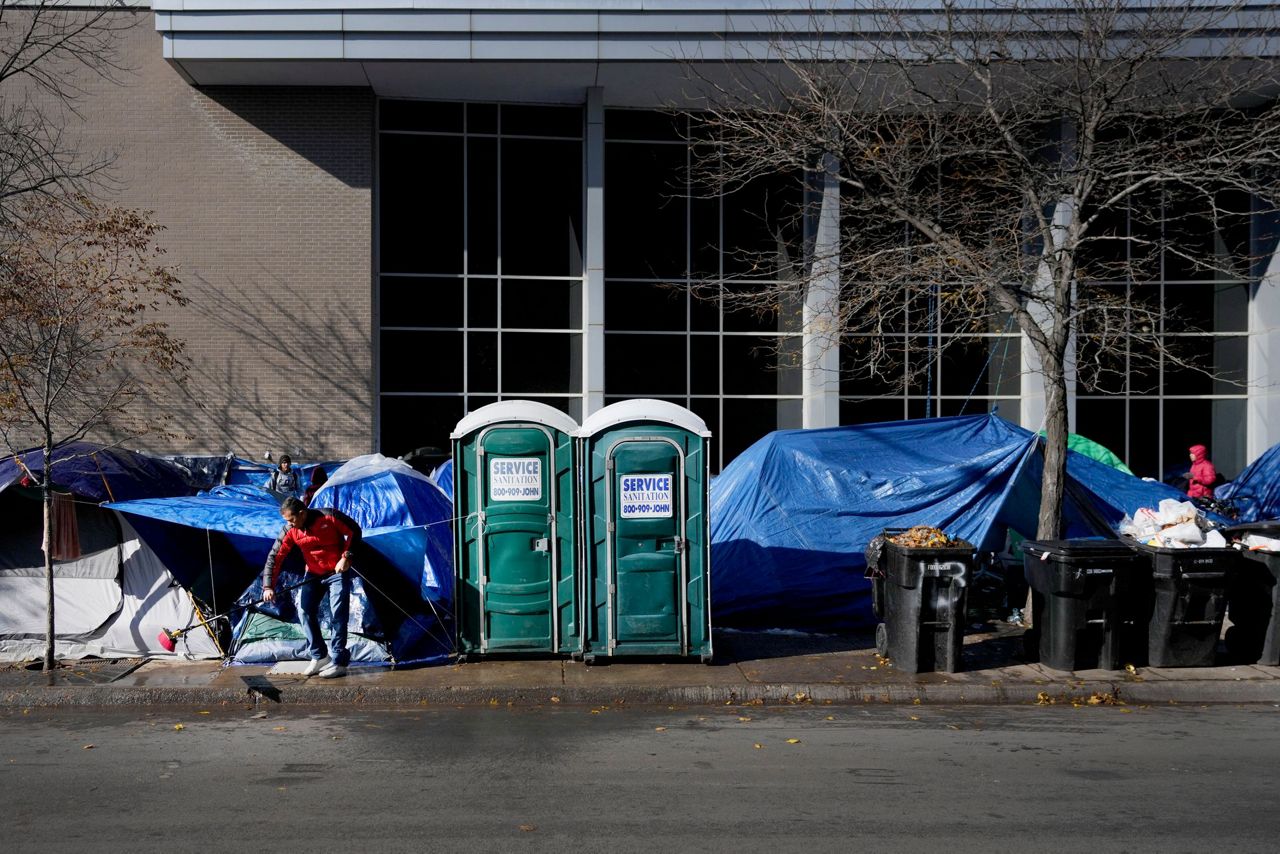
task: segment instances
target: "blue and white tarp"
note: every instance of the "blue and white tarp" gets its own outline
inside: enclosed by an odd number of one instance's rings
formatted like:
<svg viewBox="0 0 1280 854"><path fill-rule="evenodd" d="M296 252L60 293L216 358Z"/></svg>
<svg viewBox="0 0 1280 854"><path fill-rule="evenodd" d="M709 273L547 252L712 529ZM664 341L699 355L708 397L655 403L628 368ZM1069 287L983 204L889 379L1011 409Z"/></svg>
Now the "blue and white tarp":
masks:
<svg viewBox="0 0 1280 854"><path fill-rule="evenodd" d="M1216 488L1214 494L1216 499L1234 505L1238 512L1237 522L1244 523L1280 519L1280 444L1271 447L1246 468L1232 481Z"/></svg>
<svg viewBox="0 0 1280 854"><path fill-rule="evenodd" d="M361 524L366 549L356 567L361 581L354 587L351 607L352 627L370 644L357 660L401 663L444 659L452 646L448 618L452 589L451 502L421 474L400 472L397 462L360 458L358 465L340 468L312 502L313 507L337 507ZM275 606L249 606L261 597L260 573L273 543L284 528L277 497L255 485L224 486L192 497L124 502L110 506L127 515L140 534L162 557L176 565L174 572L217 611L237 603L232 636L233 661L252 662L304 657L297 625L287 628L270 621L289 623L295 615L291 601L280 600ZM284 583L301 578L301 562L296 552L285 562Z"/></svg>
<svg viewBox="0 0 1280 854"><path fill-rule="evenodd" d="M711 484L712 610L715 624L816 629L853 627L872 623L863 552L872 538L885 529L929 524L973 543L981 550L1001 550L1009 529L1031 538L1036 531L1043 459L1037 436L992 414L808 430L777 431L758 441L729 465ZM1137 478L1070 451L1063 537L1109 535L1124 516L1167 497L1186 498L1172 488Z"/></svg>

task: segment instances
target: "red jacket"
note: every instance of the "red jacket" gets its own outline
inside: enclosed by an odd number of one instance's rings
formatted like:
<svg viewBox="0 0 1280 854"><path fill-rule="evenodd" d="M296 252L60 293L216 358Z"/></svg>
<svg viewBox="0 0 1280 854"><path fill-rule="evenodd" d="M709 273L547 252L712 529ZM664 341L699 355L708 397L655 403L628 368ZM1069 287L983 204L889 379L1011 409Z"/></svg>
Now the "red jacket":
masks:
<svg viewBox="0 0 1280 854"><path fill-rule="evenodd" d="M1188 496L1194 498L1213 498L1213 485L1217 478L1216 470L1212 463L1207 458L1207 448L1202 445L1194 445L1189 450L1193 458L1189 475Z"/></svg>
<svg viewBox="0 0 1280 854"><path fill-rule="evenodd" d="M332 573L343 555L352 552L361 541L361 528L354 520L336 509L307 509L307 517L302 527L287 526L271 549L262 573L263 587L274 587L285 558L295 545L301 550L307 573L323 576Z"/></svg>

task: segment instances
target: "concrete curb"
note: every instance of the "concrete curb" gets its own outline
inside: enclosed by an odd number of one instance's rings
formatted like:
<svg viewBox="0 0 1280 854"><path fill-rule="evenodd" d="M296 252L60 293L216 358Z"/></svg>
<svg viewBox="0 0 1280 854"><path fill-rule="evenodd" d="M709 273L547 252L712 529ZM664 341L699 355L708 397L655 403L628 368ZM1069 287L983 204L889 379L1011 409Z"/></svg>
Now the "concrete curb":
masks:
<svg viewBox="0 0 1280 854"><path fill-rule="evenodd" d="M486 707L513 705L681 705L704 706L749 704L784 705L861 705L865 704L914 705L1040 705L1101 703L1146 704L1280 704L1280 680L1212 680L1139 682L1120 680L1074 682L1070 685L1022 683L992 684L905 684L853 685L790 683L766 683L725 686L658 686L626 685L583 688L561 685L509 687L401 687L358 685L275 684L263 678L250 679L245 687L163 687L98 685L18 688L0 691L0 709L71 707L209 707L233 705L285 706L302 708L328 706L415 707L438 705Z"/></svg>

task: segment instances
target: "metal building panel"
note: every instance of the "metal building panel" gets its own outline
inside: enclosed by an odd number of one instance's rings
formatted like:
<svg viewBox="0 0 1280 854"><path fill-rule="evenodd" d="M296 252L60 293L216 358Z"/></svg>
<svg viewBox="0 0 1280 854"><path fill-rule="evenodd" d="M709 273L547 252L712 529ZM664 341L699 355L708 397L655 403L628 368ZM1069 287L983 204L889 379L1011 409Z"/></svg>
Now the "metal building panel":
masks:
<svg viewBox="0 0 1280 854"><path fill-rule="evenodd" d="M520 12L505 12L476 11L471 14L473 33L594 33L598 31L599 15L593 12L558 12L554 11Z"/></svg>
<svg viewBox="0 0 1280 854"><path fill-rule="evenodd" d="M340 34L278 34L264 35L242 34L233 36L208 33L177 33L173 35L174 59L269 60L292 59L343 59L343 41Z"/></svg>
<svg viewBox="0 0 1280 854"><path fill-rule="evenodd" d="M443 33L424 36L377 33L348 33L344 40L344 57L349 60L466 60L472 58L472 42L468 33L451 34Z"/></svg>
<svg viewBox="0 0 1280 854"><path fill-rule="evenodd" d="M172 31L183 32L272 33L281 32L336 32L342 30L342 14L335 12L275 12L271 13L237 12L196 13L188 12L174 12L170 14Z"/></svg>
<svg viewBox="0 0 1280 854"><path fill-rule="evenodd" d="M575 38L570 36L550 37L487 34L474 36L472 40L472 58L478 60L594 60L598 58L598 41L594 35Z"/></svg>
<svg viewBox="0 0 1280 854"><path fill-rule="evenodd" d="M471 15L465 12L423 11L389 12L378 11L374 12L349 12L344 14L344 28L347 33L379 32L391 34L421 32L469 32L471 28Z"/></svg>

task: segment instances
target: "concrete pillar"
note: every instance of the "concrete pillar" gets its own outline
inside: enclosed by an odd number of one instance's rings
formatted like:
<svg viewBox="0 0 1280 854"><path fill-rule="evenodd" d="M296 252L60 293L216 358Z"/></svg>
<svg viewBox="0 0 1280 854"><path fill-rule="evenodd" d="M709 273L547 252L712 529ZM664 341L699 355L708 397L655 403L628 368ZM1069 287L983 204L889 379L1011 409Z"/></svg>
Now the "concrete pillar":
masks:
<svg viewBox="0 0 1280 854"><path fill-rule="evenodd" d="M582 360L584 404L583 419L604 406L605 351L604 346L604 227L604 170L604 106L603 87L587 88L585 154L585 182L584 243L585 253L583 299L583 356Z"/></svg>
<svg viewBox="0 0 1280 854"><path fill-rule="evenodd" d="M812 265L803 308L803 427L808 428L839 426L839 358L841 325L839 315L840 259L840 186L835 176L837 166L835 154L825 154L815 184L821 197L812 242Z"/></svg>
<svg viewBox="0 0 1280 854"><path fill-rule="evenodd" d="M1280 374L1280 244L1275 235L1265 234L1255 241L1255 255L1265 251L1269 257L1263 264L1257 283L1253 287L1248 309L1247 392L1246 419L1246 463L1253 461L1272 445L1280 441L1280 386L1276 383Z"/></svg>
<svg viewBox="0 0 1280 854"><path fill-rule="evenodd" d="M1040 359L1030 338L1023 332L1020 342L1022 369L1019 422L1024 428L1034 431L1042 429L1045 422L1046 394ZM1076 343L1074 333L1067 346L1064 366L1068 401L1068 430L1075 432L1077 373L1075 354ZM1069 198L1059 200L1054 209L1051 229L1054 235L1055 244L1059 245L1076 214L1076 199ZM1075 160L1075 130L1073 124L1063 121L1054 128L1055 141L1059 144L1059 157L1066 168ZM1042 304L1033 302L1028 305L1028 311L1045 330L1050 327L1048 307ZM1035 288L1037 293L1048 294L1051 284L1049 268L1043 262L1038 268Z"/></svg>

